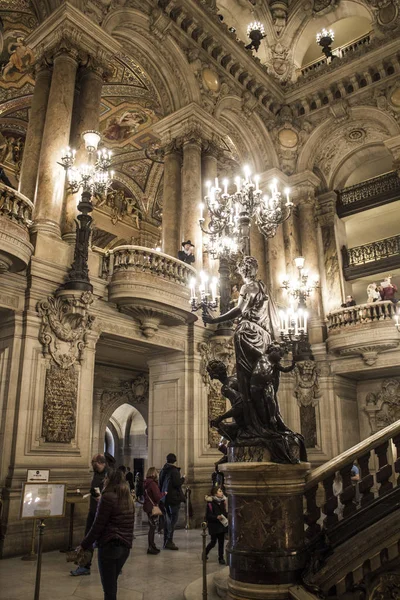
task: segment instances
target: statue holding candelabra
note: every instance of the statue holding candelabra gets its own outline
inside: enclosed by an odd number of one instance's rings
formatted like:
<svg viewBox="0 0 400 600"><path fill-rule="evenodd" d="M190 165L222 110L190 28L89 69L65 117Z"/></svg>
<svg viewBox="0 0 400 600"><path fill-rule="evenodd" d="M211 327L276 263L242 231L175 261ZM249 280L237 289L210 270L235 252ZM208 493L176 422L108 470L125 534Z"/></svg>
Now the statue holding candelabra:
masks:
<svg viewBox="0 0 400 600"><path fill-rule="evenodd" d="M230 400L232 408L211 423L222 435L230 440L230 459L234 461L257 461L268 460L279 463L295 463L307 460L303 437L285 426L280 412L278 398L280 374L292 371L295 367L295 362L288 366L281 365L284 350L279 342L280 329L279 317L274 303L267 293L265 284L257 278L258 262L250 255L249 232L253 217L261 231L267 238L275 235L277 227L289 217L292 205L289 196L290 190L285 189L285 200L279 190L275 179L270 186L271 195L263 195L257 176L252 179L247 169L245 179L236 178L236 193L228 194L228 181L223 181L224 190L220 189L217 178L213 187L209 182L205 203L201 205L200 227L210 238L208 249L211 255L224 260L233 253L239 257L238 271L243 280L237 303L232 307L220 305L220 317L211 315L218 305L215 287L208 294L204 273L202 283L199 287L200 301L196 297L195 281L191 285L191 298L192 310L202 309L203 324L237 323L233 335L236 360L236 375L228 377L224 364L217 360L210 361L207 368L210 378L221 381L223 395ZM204 211L206 207L210 215L206 230L205 226ZM226 295L221 288L221 298ZM234 422L226 422L233 417Z"/></svg>

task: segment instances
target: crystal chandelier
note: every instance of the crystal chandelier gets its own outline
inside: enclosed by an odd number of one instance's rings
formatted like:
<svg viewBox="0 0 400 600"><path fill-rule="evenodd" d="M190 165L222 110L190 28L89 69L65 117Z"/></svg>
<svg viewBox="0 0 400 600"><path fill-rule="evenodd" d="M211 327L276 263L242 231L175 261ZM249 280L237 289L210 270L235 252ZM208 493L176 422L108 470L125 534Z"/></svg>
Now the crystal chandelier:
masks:
<svg viewBox="0 0 400 600"><path fill-rule="evenodd" d="M111 186L114 173L113 171L109 172L109 168L111 164L111 151L104 149L97 149L101 138L99 133L95 131L87 131L82 134L85 143L85 147L87 154L87 162L76 166L75 164L76 150L69 148L62 150L61 163L66 171L69 190L73 193L77 193L81 187L84 192L90 192L91 195L98 194L105 194Z"/></svg>
<svg viewBox="0 0 400 600"><path fill-rule="evenodd" d="M308 272L304 267L305 261L304 257L297 257L294 261L298 271L297 279L285 279L282 283L282 287L286 290L293 300L298 302L298 307L305 308L306 304L306 300L310 295L318 286L318 280L316 277L311 283L309 280L309 276Z"/></svg>
<svg viewBox="0 0 400 600"><path fill-rule="evenodd" d="M328 58L334 59L334 56L332 52L331 46L334 40L334 33L332 29L326 30L328 29L323 28L322 31L316 34L316 41L322 48L322 50L328 60Z"/></svg>
<svg viewBox="0 0 400 600"><path fill-rule="evenodd" d="M196 278L192 277L189 283L191 295L190 296L190 304L192 312L196 312L201 309L202 313L202 317L209 314L210 309L212 311L217 310L219 298L217 294L218 280L215 276L210 280L208 275L203 271L199 272L200 279L200 283L197 283Z"/></svg>
<svg viewBox="0 0 400 600"><path fill-rule="evenodd" d="M257 52L260 46L262 39L266 38L264 26L261 22L256 21L249 24L247 28L247 36L251 39L251 43L246 46L246 49L252 50L253 48Z"/></svg>
<svg viewBox="0 0 400 600"><path fill-rule="evenodd" d="M207 182L207 194L204 199L204 204L200 204L200 217L199 221L202 231L209 236L209 244L210 252L216 254L223 248L233 251L248 254L249 229L252 219L254 219L261 233L268 238L274 236L278 227L290 216L293 204L290 200L290 191L288 187L284 191L284 197L278 189L278 184L275 178L270 185L270 193L265 195L259 187L259 179L257 175L252 178L250 169L245 167L245 178L235 178L236 192L232 194L228 193L229 180L223 179L223 189L219 187L219 181L216 177L214 186ZM205 225L204 208L206 208L209 216L209 222Z"/></svg>

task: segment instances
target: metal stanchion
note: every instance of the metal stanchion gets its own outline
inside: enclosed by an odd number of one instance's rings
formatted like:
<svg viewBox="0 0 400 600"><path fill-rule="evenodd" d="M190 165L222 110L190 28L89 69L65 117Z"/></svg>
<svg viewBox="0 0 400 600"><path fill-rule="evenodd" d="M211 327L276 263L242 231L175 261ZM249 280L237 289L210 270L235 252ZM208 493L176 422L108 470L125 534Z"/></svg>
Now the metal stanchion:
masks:
<svg viewBox="0 0 400 600"><path fill-rule="evenodd" d="M207 585L207 559L206 555L207 535L207 523L203 522L201 526L202 528L202 548L203 546L202 559L203 564L202 575L203 582L202 591L202 596L203 600L207 600L208 596Z"/></svg>
<svg viewBox="0 0 400 600"><path fill-rule="evenodd" d="M186 518L185 529L188 530L190 529L190 502L191 490L189 486L187 486L185 495L186 499Z"/></svg>
<svg viewBox="0 0 400 600"><path fill-rule="evenodd" d="M40 519L40 523L38 527L39 530L38 541L37 566L36 573L35 589L34 596L34 600L39 600L40 590L41 568L42 555L43 545L43 538L45 526L43 519Z"/></svg>
<svg viewBox="0 0 400 600"><path fill-rule="evenodd" d="M32 561L36 560L37 556L35 550L36 527L36 520L33 520L32 528L31 543L31 549L29 553L28 554L21 557L21 560L26 561Z"/></svg>

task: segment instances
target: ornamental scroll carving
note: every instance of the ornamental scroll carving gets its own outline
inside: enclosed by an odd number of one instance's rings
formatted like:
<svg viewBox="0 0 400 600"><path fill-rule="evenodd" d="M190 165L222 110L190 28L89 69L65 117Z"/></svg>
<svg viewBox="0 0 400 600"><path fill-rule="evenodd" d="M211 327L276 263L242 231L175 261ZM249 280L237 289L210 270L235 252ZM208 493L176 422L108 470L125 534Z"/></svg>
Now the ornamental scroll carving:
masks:
<svg viewBox="0 0 400 600"><path fill-rule="evenodd" d="M364 409L369 418L372 434L400 419L400 381L396 379L388 379L383 381L381 389L378 393L369 392L366 396L366 405Z"/></svg>
<svg viewBox="0 0 400 600"><path fill-rule="evenodd" d="M37 304L37 311L42 320L38 338L43 348L43 356L50 358L46 373L43 408L42 431L42 439L47 443L71 443L75 437L76 425L76 415L79 381L79 371L76 364L81 361L88 331L91 329L94 317L88 312L88 308L93 301L92 293L85 292L79 296L72 294L57 297L51 296Z"/></svg>
<svg viewBox="0 0 400 600"><path fill-rule="evenodd" d="M208 403L207 409L208 417L208 442L211 448L217 448L220 436L217 430L209 427L210 421L215 419L221 415L226 411L226 400L221 393L221 383L216 380L210 380L206 367L209 361L216 359L221 360L227 366L228 375L232 375L235 367L235 356L233 342L233 337L218 336L218 338L211 338L206 342L199 343L199 350L201 357L200 369L203 382L206 387Z"/></svg>
<svg viewBox="0 0 400 600"><path fill-rule="evenodd" d="M305 444L307 448L312 448L317 446L317 429L316 410L321 394L318 381L319 371L315 362L310 360L298 362L294 371L295 385L293 393L300 408L300 412L301 432L305 440Z"/></svg>
<svg viewBox="0 0 400 600"><path fill-rule="evenodd" d="M100 411L104 412L108 406L118 400L122 399L131 404L143 404L148 402L149 394L149 380L147 374L141 372L137 377L132 380L123 382L118 389L104 390L101 395L100 402Z"/></svg>

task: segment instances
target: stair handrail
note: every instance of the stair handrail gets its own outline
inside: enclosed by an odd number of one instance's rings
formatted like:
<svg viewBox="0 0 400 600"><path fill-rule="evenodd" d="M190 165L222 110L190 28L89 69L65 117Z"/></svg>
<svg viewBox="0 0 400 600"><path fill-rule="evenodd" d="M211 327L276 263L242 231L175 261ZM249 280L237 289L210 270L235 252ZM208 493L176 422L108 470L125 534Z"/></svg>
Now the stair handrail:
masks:
<svg viewBox="0 0 400 600"><path fill-rule="evenodd" d="M305 491L309 490L353 461L353 462L360 457L396 436L400 434L400 419L394 423L386 427L345 451L333 459L309 472L306 479Z"/></svg>

